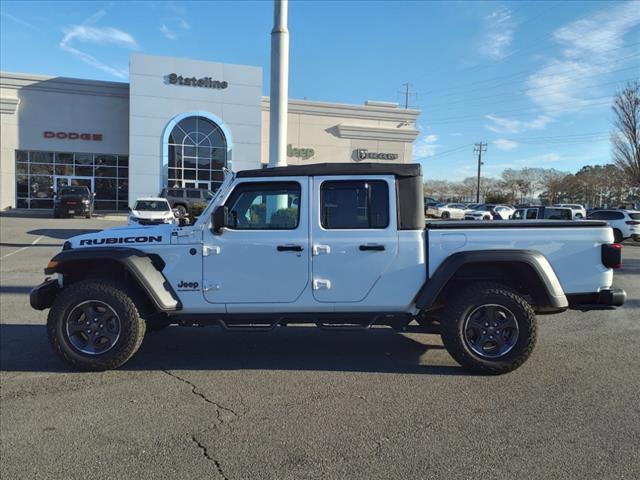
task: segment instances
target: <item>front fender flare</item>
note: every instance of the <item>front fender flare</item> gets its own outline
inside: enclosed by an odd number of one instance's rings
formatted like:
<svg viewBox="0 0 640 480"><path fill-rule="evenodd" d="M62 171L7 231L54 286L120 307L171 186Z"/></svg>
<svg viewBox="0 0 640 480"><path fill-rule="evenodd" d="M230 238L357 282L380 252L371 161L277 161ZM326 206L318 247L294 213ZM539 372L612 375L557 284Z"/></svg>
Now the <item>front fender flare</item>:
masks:
<svg viewBox="0 0 640 480"><path fill-rule="evenodd" d="M124 247L112 248L88 248L64 250L56 255L50 262L51 267L45 268L45 274L61 273L64 275L65 271L75 264L87 262L114 261L120 264L134 279L146 294L158 311L165 312L178 310L182 308L179 298L165 277L160 269L158 269L149 255L137 249Z"/></svg>
<svg viewBox="0 0 640 480"><path fill-rule="evenodd" d="M465 265L476 263L507 264L525 265L533 269L543 288L545 306L560 310L568 308L568 301L555 272L546 257L538 251L532 250L484 250L480 251L466 251L453 254L443 261L417 294L415 303L420 310L427 310L433 307L434 303L440 294L459 269Z"/></svg>

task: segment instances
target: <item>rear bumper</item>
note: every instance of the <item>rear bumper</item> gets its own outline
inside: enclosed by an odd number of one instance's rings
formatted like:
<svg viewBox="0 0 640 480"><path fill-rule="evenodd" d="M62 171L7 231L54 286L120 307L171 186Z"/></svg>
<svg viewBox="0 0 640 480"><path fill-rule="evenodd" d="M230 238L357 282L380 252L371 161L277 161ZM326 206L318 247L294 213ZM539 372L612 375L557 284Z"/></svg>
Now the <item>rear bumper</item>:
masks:
<svg viewBox="0 0 640 480"><path fill-rule="evenodd" d="M625 303L627 296L626 292L622 289L616 288L611 288L609 289L604 289L599 292L567 295L570 308L585 310L596 309L604 307L616 307L621 306Z"/></svg>
<svg viewBox="0 0 640 480"><path fill-rule="evenodd" d="M43 310L51 307L60 288L56 279L48 279L30 291L30 303L31 307L37 310Z"/></svg>

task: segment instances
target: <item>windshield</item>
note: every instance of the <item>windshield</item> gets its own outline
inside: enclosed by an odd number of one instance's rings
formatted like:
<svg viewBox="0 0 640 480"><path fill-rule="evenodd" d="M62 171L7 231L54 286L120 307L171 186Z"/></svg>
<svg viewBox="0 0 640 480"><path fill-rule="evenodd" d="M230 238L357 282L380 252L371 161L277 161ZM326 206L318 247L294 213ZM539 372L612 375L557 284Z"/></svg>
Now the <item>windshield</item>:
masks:
<svg viewBox="0 0 640 480"><path fill-rule="evenodd" d="M89 191L87 187L63 187L59 192L60 195L88 195Z"/></svg>
<svg viewBox="0 0 640 480"><path fill-rule="evenodd" d="M169 204L165 201L155 201L143 200L139 200L135 203L134 210L151 211L169 211L170 209Z"/></svg>

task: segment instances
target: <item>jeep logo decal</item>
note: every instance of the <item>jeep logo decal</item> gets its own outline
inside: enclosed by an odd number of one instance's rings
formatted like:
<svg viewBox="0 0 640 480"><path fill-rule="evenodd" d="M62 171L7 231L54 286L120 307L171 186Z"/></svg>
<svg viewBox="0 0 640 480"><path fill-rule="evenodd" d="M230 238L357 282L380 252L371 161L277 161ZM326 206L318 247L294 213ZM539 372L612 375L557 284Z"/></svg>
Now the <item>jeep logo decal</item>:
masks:
<svg viewBox="0 0 640 480"><path fill-rule="evenodd" d="M100 238L90 239L83 239L79 242L81 246L86 245L120 244L125 243L129 244L134 243L151 243L162 242L162 235L158 236L146 236L124 237L117 238L115 237Z"/></svg>
<svg viewBox="0 0 640 480"><path fill-rule="evenodd" d="M177 287L180 290L198 290L199 284L198 282L193 282L181 280Z"/></svg>

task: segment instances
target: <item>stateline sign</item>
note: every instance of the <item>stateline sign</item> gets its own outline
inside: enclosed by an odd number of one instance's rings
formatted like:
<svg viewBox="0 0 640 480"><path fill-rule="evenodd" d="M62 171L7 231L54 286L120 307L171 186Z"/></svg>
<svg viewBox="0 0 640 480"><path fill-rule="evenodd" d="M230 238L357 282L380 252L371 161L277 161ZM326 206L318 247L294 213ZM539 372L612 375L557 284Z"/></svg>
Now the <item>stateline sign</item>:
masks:
<svg viewBox="0 0 640 480"><path fill-rule="evenodd" d="M167 77L169 84L176 85L198 87L202 88L225 89L228 87L228 82L224 81L215 80L210 77L203 77L199 78L193 77L187 77L174 73L170 73Z"/></svg>

